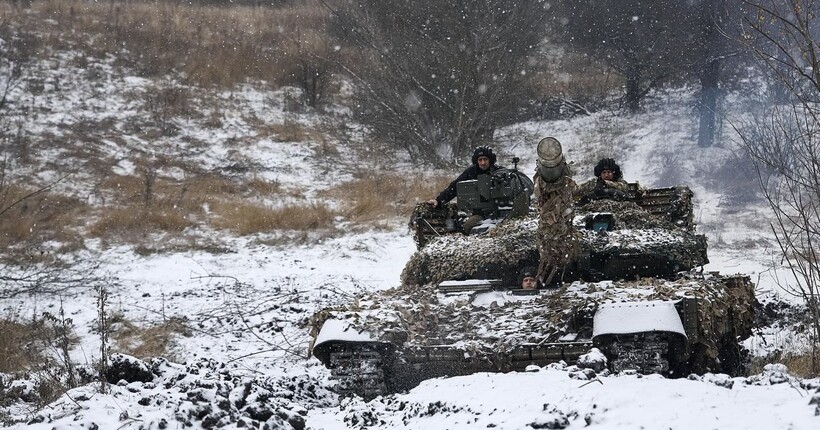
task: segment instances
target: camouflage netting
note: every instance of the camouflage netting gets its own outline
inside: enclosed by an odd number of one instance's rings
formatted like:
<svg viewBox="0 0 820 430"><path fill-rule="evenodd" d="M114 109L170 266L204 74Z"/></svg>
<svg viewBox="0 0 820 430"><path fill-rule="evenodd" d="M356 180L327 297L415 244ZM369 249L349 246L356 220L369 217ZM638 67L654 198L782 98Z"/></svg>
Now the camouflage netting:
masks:
<svg viewBox="0 0 820 430"><path fill-rule="evenodd" d="M532 212L524 219L506 219L487 234L466 236L459 234L442 236L433 240L413 255L404 268L401 277L403 285L420 285L454 279L482 278L487 279L502 279L511 285L521 267L537 265L539 260L537 233L539 222L536 214ZM574 224L580 234L580 249L584 251L620 256L645 255L658 256L672 261L683 271L708 263L706 256L707 245L705 236L696 234L685 228L677 227L669 221L649 214L634 203L598 200L577 209ZM602 212L614 213L616 218L615 230L603 234L584 229L586 215Z"/></svg>
<svg viewBox="0 0 820 430"><path fill-rule="evenodd" d="M557 271L562 270L580 255L579 230L573 227L574 211L574 199L573 194L576 186L566 165L564 165L564 175L559 180L549 183L544 181L539 175L535 176L535 192L538 209L538 231L536 237L540 258L538 274L538 278L544 280L547 284L552 282Z"/></svg>
<svg viewBox="0 0 820 430"><path fill-rule="evenodd" d="M655 216L648 216L646 211L634 202L602 199L591 201L576 210L581 214L588 214L606 212L617 214L616 229L632 229L659 228L673 230L677 227L668 220Z"/></svg>
<svg viewBox="0 0 820 430"><path fill-rule="evenodd" d="M432 241L425 247L415 253L407 263L401 275L402 284L408 285L434 283L450 279L478 278L515 279L519 267L536 265L538 261L538 253L535 243L537 220L533 217L521 219L509 219L497 226L486 234L466 236L460 234L443 236Z"/></svg>
<svg viewBox="0 0 820 430"><path fill-rule="evenodd" d="M699 339L689 339L700 344L708 357L715 358L725 337L748 336L753 323L754 292L752 283L744 276L724 277L713 274L703 276L692 274L675 281L651 279L625 282L574 283L557 290L543 291L537 296L517 296L504 292L487 292L477 296L467 293L445 295L436 293L431 287L405 287L363 297L347 307L323 312L313 322L317 329L329 317L348 321L356 329L370 334L373 338L407 348L418 346L447 345L484 354L500 354L526 343L554 342L569 332L590 336L592 327L572 327L579 315L591 317L598 303L655 300L676 300L685 297L698 298Z"/></svg>

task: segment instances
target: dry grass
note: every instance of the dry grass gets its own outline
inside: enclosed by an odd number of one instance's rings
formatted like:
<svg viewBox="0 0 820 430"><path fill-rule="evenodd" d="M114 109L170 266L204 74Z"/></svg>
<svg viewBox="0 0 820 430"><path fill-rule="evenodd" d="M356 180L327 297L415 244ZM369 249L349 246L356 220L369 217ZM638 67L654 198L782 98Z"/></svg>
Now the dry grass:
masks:
<svg viewBox="0 0 820 430"><path fill-rule="evenodd" d="M279 142L325 142L328 140L324 133L308 126L292 121L286 121L281 124L257 124L256 128L261 136L267 136Z"/></svg>
<svg viewBox="0 0 820 430"><path fill-rule="evenodd" d="M362 172L361 177L353 181L344 183L330 190L327 195L343 202L342 215L349 220L357 222L372 222L398 216L409 216L417 202L425 201L436 196L453 178L442 176L424 178L416 176L409 178L395 173L375 174L368 172Z"/></svg>
<svg viewBox="0 0 820 430"><path fill-rule="evenodd" d="M75 198L51 192L45 192L25 198L37 190L32 188L26 188L15 186L0 188L0 211L5 211L0 217L0 246L7 248L23 247L40 244L47 241L53 241L61 243L67 249L75 249L83 242L77 232L77 224L89 210L87 205Z"/></svg>
<svg viewBox="0 0 820 430"><path fill-rule="evenodd" d="M89 228L89 234L95 237L120 240L131 243L144 244L147 235L152 233L181 234L186 228L210 222L206 209L215 206L220 206L222 201L235 200L237 196L250 198L262 196L268 197L280 193L280 186L255 177L245 182L213 175L202 175L182 181L159 177L154 169L143 166L137 169L142 174L131 176L111 176L99 185L99 192L107 204L100 208L98 219Z"/></svg>
<svg viewBox="0 0 820 430"><path fill-rule="evenodd" d="M129 240L138 241L153 232L180 232L193 224L182 212L172 208L164 207L137 208L116 208L106 211L102 217L90 227L89 232L93 237L117 237Z"/></svg>
<svg viewBox="0 0 820 430"><path fill-rule="evenodd" d="M333 227L333 220L336 215L328 206L321 204L301 204L285 206L280 208L271 208L266 206L242 202L220 202L214 206L214 211L217 215L213 222L214 227L230 230L239 235L247 235L274 230L308 230L327 229Z"/></svg>
<svg viewBox="0 0 820 430"><path fill-rule="evenodd" d="M42 346L37 342L38 336L38 331L36 325L32 324L25 324L21 323L15 319L0 319L0 372L5 373L9 373L28 370L38 366L38 364L44 361Z"/></svg>
<svg viewBox="0 0 820 430"><path fill-rule="evenodd" d="M805 378L814 378L820 376L820 356L812 357L811 352L799 353L785 352L787 353L776 353L766 357L753 359L750 368L752 374L760 373L765 365L775 363L780 363L786 366L791 374Z"/></svg>
<svg viewBox="0 0 820 430"><path fill-rule="evenodd" d="M33 14L21 14L9 5L0 6L5 13L28 28L45 28L43 44L56 49L78 49L90 57L100 58L117 53L126 65L135 67L146 76L159 76L179 72L188 84L230 86L250 78L267 80L278 86L293 82L294 69L300 62L311 61L327 50L325 45L302 44L300 51L293 49L293 42L306 35L320 35L301 40L327 40L324 30L327 14L317 2L298 2L282 7L264 7L242 6L219 7L170 2L87 2L79 0L46 0L33 3ZM45 17L51 20L47 26L42 23Z"/></svg>
<svg viewBox="0 0 820 430"><path fill-rule="evenodd" d="M111 348L112 352L120 352L144 359L154 357L165 357L173 360L172 348L174 344L174 337L178 335L191 336L190 330L184 321L175 317L169 319L165 322L143 327L120 316L112 316L110 321L112 332L110 337L114 342Z"/></svg>

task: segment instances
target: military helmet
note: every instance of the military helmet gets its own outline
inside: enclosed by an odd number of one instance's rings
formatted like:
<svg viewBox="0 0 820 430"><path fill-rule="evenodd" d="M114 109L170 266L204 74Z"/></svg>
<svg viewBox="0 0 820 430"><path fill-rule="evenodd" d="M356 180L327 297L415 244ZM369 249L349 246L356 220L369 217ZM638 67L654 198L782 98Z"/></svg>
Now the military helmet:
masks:
<svg viewBox="0 0 820 430"><path fill-rule="evenodd" d="M491 147L484 145L486 146L479 146L475 148L472 157L472 161L473 165L478 165L478 157L484 156L488 157L490 161L490 166L495 165L497 158L496 154L493 151Z"/></svg>
<svg viewBox="0 0 820 430"><path fill-rule="evenodd" d="M605 169L611 171L614 173L613 177L615 181L621 179L622 175L621 169L614 159L610 158L602 158L594 168L594 175L599 178L601 174Z"/></svg>
<svg viewBox="0 0 820 430"><path fill-rule="evenodd" d="M553 137L547 137L538 142L537 148L538 162L540 166L550 168L558 166L564 159L560 142Z"/></svg>

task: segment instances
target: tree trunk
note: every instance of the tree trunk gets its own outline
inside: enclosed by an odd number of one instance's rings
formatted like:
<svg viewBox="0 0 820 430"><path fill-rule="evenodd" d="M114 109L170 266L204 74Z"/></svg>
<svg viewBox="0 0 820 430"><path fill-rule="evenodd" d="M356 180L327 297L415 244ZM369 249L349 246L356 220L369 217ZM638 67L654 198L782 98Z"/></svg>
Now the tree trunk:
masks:
<svg viewBox="0 0 820 430"><path fill-rule="evenodd" d="M720 69L718 60L711 60L706 63L700 77L701 87L700 116L698 145L701 147L708 147L713 146L716 128L717 105L719 73Z"/></svg>
<svg viewBox="0 0 820 430"><path fill-rule="evenodd" d="M625 105L630 112L634 113L639 112L641 96L641 78L642 71L640 66L636 64L630 64L627 66L626 81Z"/></svg>

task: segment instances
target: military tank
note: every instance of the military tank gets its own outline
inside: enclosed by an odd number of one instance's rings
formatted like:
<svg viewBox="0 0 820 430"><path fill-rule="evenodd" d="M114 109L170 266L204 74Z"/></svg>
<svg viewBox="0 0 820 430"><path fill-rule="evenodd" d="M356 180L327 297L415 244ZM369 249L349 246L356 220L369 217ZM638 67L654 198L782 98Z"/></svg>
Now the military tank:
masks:
<svg viewBox="0 0 820 430"><path fill-rule="evenodd" d="M314 331L312 354L331 370L338 392L366 397L408 389L425 379L487 371L510 371L557 362L578 363L595 347L605 355L609 372L659 373L671 377L707 372L742 373L744 363L739 341L751 335L754 304L754 286L746 275L724 276L697 270L707 262L705 237L694 232L690 189L683 187L644 189L633 183L620 201L586 196L577 198L571 225L580 242L580 252L562 271L556 282L537 290L521 290L515 281L520 268L539 263L539 216L532 204L522 210L519 202L531 200L514 193L493 193L490 188L504 180L463 188L477 201L500 208L485 226L466 235L454 226L470 209L469 205L443 207L439 212L419 206L410 222L419 248L402 272L402 286L386 291L358 297L353 303L321 311L311 318ZM540 165L543 150L539 147L538 176L559 180ZM486 196L503 195L499 205ZM529 193L530 188L522 187L518 193Z"/></svg>

